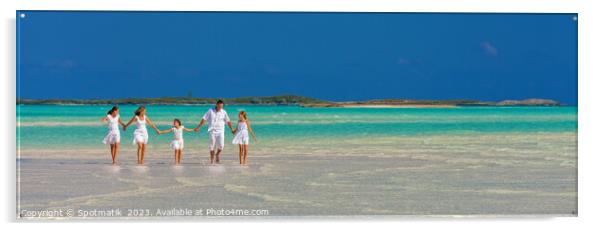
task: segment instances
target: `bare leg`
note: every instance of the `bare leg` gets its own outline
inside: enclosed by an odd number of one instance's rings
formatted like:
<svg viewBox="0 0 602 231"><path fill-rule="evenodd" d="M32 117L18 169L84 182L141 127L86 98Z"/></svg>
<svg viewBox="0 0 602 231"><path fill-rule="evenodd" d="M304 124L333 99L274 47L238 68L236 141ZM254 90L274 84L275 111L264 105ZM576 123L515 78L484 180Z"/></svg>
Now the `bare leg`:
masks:
<svg viewBox="0 0 602 231"><path fill-rule="evenodd" d="M113 146L112 151L112 164L115 165L117 164L116 159L118 151L119 143L116 143L111 146Z"/></svg>
<svg viewBox="0 0 602 231"><path fill-rule="evenodd" d="M215 153L212 149L210 152L210 164L214 164L215 154Z"/></svg>
<svg viewBox="0 0 602 231"><path fill-rule="evenodd" d="M145 150L146 144L142 144L141 155L141 165L144 165L144 160Z"/></svg>
<svg viewBox="0 0 602 231"><path fill-rule="evenodd" d="M115 144L110 144L110 149L112 160L112 164L115 165Z"/></svg>
<svg viewBox="0 0 602 231"><path fill-rule="evenodd" d="M177 166L178 162L178 149L175 149L174 154L174 162Z"/></svg>
<svg viewBox="0 0 602 231"><path fill-rule="evenodd" d="M239 146L239 164L242 165L243 163L243 147L240 143L238 146Z"/></svg>
<svg viewBox="0 0 602 231"><path fill-rule="evenodd" d="M178 151L177 149L177 165L180 165L181 161L181 157L182 151L180 148Z"/></svg>
<svg viewBox="0 0 602 231"><path fill-rule="evenodd" d="M218 149L215 155L215 161L218 165L220 162L220 155L222 150L220 149Z"/></svg>
<svg viewBox="0 0 602 231"><path fill-rule="evenodd" d="M115 146L115 150L114 161L116 165L117 163L116 158L117 158L119 146L119 143L116 143Z"/></svg>
<svg viewBox="0 0 602 231"><path fill-rule="evenodd" d="M246 165L248 152L248 145L244 144L246 145L243 145L243 152L244 150L243 159L243 164Z"/></svg>
<svg viewBox="0 0 602 231"><path fill-rule="evenodd" d="M142 143L137 143L138 148L137 151L137 164L140 165L141 163L141 157L142 147Z"/></svg>

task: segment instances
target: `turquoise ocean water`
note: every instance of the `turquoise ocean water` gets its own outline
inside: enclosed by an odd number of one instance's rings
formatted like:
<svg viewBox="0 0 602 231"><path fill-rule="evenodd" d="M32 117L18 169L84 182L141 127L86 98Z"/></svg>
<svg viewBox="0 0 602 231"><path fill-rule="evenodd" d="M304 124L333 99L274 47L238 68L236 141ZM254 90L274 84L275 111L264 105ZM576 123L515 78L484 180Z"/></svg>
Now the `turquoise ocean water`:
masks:
<svg viewBox="0 0 602 231"><path fill-rule="evenodd" d="M577 132L577 107L469 107L447 108L307 108L295 106L269 106L227 105L225 108L234 124L237 120L237 111L246 110L256 133L264 143L277 142L281 144L305 142L308 146L314 141L366 138L368 143L370 138L410 136L515 133L540 133ZM19 147L23 149L59 149L68 147L91 148L105 148L101 141L106 133L106 125L99 121L111 106L105 105L19 105L17 109L18 127L17 131ZM162 130L170 128L173 118L179 118L185 126L190 128L197 125L201 117L211 106L190 106L152 105L147 107L148 115ZM150 130L150 143L165 144L173 137L169 134L159 136ZM137 106L125 105L120 107L121 118L127 123ZM206 139L205 126L202 133L185 133L186 140L191 141ZM134 126L130 126L126 132L122 132L122 143L131 143ZM227 144L232 136L228 134L225 139Z"/></svg>
<svg viewBox="0 0 602 231"><path fill-rule="evenodd" d="M577 107L469 107L447 108L307 108L292 106L267 106L225 105L230 117L235 122L238 110L246 110L259 140L250 144L249 165L242 167L238 165L238 148L231 143L232 134L226 133L226 144L220 165L209 165L206 126L201 133L184 133L185 144L182 166L173 167L173 151L168 147L173 134L157 135L150 130L145 166L135 166L136 149L132 142L133 127L122 133L122 140L118 156L118 166L111 166L109 148L101 142L107 131L106 124L99 122L111 106L67 106L25 105L18 107L19 177L19 207L30 210L65 208L79 209L118 208L125 210L131 208L165 209L182 208L268 209L271 215L416 215L555 214L574 216L577 212ZM163 129L170 128L173 118L180 118L188 128L196 126L202 116L211 106L151 106L147 107L149 117ZM124 120L130 119L136 106L124 105L119 112Z"/></svg>

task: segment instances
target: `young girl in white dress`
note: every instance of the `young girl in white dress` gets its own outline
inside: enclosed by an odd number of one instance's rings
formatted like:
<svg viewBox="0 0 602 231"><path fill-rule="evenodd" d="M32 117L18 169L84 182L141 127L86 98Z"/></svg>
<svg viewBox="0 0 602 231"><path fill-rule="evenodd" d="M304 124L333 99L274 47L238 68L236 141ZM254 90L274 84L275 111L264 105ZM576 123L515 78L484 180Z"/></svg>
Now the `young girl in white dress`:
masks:
<svg viewBox="0 0 602 231"><path fill-rule="evenodd" d="M175 164L180 166L181 155L183 147L184 149L183 131L191 132L195 131L192 129L188 129L183 126L182 125L180 120L178 119L174 119L173 123L173 127L171 129L163 130L159 131L159 134L162 134L172 132L174 133L174 138L170 143L171 148L174 149Z"/></svg>
<svg viewBox="0 0 602 231"><path fill-rule="evenodd" d="M137 145L138 149L137 148L138 165L144 165L144 157L146 145L148 141L148 133L146 127L147 122L153 129L159 133L159 131L146 114L146 109L144 106L140 106L135 112L135 114L129 122L124 126L124 132L128 126L135 121L136 123L136 128L134 132L134 138L133 143Z"/></svg>
<svg viewBox="0 0 602 231"><path fill-rule="evenodd" d="M238 144L239 148L239 159L240 165L246 165L248 152L249 136L249 131L256 143L257 141L256 137L251 127L250 122L247 118L247 115L245 111L240 111L238 115L239 119L237 127L234 131L235 135L232 142L234 144Z"/></svg>
<svg viewBox="0 0 602 231"><path fill-rule="evenodd" d="M108 132L103 141L104 144L110 144L110 150L112 158L112 165L116 165L116 157L120 140L120 132L119 125L125 126L119 115L119 109L117 106L113 106L107 113L106 117L101 118L101 122L107 122L108 126Z"/></svg>

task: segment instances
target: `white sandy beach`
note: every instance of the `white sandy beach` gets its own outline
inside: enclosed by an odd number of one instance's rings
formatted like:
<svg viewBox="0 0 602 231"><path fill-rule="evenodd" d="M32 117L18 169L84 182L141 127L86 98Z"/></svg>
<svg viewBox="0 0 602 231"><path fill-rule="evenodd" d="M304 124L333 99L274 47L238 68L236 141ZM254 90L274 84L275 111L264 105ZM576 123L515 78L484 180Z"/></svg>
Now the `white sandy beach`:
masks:
<svg viewBox="0 0 602 231"><path fill-rule="evenodd" d="M149 150L145 167L135 166L135 154L132 145L125 145L120 153L119 167L110 166L109 154L103 150L53 150L22 150L19 162L20 172L19 179L20 187L19 210L51 209L146 209L150 210L180 208L268 209L271 216L342 215L517 215L522 214L575 215L577 203L576 178L576 137L574 133L535 134L522 134L404 137L374 140L367 144L365 140L348 140L344 144L354 151L343 153L327 141L316 141L313 149L299 149L295 147L278 147L278 143L258 145L251 152L248 166L238 167L235 147L227 146L221 166L210 166L204 144L190 144L184 154L182 167L172 167L172 152L163 146Z"/></svg>

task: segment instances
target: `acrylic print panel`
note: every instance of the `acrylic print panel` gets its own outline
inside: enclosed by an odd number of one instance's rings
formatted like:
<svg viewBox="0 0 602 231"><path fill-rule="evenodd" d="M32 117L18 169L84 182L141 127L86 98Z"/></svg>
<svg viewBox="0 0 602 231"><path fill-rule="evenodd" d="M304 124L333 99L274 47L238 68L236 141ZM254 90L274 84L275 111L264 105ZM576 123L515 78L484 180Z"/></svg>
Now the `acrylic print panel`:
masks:
<svg viewBox="0 0 602 231"><path fill-rule="evenodd" d="M577 210L577 14L313 13L273 12L143 12L17 11L17 146L17 216L23 219L106 218L128 219L160 217L198 219L214 216L257 216L267 218L281 216L488 215L576 216Z"/></svg>

